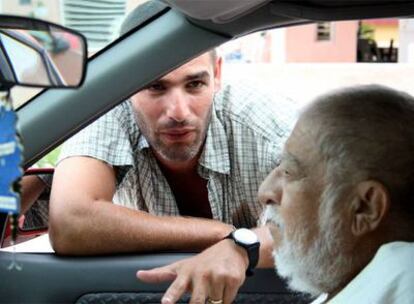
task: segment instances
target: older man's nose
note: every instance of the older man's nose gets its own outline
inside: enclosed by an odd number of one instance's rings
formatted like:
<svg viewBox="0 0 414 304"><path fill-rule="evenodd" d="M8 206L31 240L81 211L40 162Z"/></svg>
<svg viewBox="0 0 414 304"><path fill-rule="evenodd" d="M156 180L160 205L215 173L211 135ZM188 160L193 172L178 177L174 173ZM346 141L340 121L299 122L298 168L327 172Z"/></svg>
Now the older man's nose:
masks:
<svg viewBox="0 0 414 304"><path fill-rule="evenodd" d="M178 122L181 122L187 119L190 113L189 102L185 95L181 91L177 89L172 92L168 101L167 115L169 118L174 120Z"/></svg>
<svg viewBox="0 0 414 304"><path fill-rule="evenodd" d="M280 201L277 197L277 195L274 191L270 190L263 190L265 191L260 191L258 197L259 195L259 202L264 205L280 205Z"/></svg>
<svg viewBox="0 0 414 304"><path fill-rule="evenodd" d="M280 204L282 197L282 188L281 190L279 179L277 178L277 174L276 170L273 170L266 178L262 183L260 187L259 188L258 195L258 199L261 204L266 205L274 205L272 204L280 205Z"/></svg>

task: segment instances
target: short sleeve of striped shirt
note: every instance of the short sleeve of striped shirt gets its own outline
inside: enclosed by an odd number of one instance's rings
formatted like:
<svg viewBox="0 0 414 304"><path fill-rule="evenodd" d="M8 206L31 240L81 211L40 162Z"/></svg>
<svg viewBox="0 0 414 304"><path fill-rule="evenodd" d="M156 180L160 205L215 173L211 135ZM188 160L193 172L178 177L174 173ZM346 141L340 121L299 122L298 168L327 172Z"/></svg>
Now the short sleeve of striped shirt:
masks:
<svg viewBox="0 0 414 304"><path fill-rule="evenodd" d="M134 135L137 135L138 131L133 115L132 106L130 101L125 101L107 113L65 142L59 157L59 161L72 156L89 156L103 161L113 166L132 166L134 162L133 155L133 141Z"/></svg>

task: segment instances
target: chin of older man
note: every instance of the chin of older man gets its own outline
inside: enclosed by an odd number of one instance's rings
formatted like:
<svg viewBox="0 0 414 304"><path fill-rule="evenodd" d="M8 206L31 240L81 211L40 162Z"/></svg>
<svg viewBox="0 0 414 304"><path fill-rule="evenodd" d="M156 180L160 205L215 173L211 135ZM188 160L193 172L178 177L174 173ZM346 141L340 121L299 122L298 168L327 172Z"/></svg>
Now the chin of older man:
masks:
<svg viewBox="0 0 414 304"><path fill-rule="evenodd" d="M319 98L303 112L285 146L280 165L269 174L259 189L259 201L266 206L263 218L274 240L273 253L277 273L287 280L291 289L319 297L317 302L343 303L414 303L414 152L414 99L409 95L379 86L359 86L330 93ZM164 297L163 303L175 303L185 291L192 291L191 303L204 303L206 298L211 299L210 303L231 303L244 280L244 272L247 266L244 252L228 240L224 240L193 257L162 268L137 273L140 279L153 282L174 280ZM272 251L268 245L261 249L261 254ZM261 237L266 236L266 228L260 228Z"/></svg>

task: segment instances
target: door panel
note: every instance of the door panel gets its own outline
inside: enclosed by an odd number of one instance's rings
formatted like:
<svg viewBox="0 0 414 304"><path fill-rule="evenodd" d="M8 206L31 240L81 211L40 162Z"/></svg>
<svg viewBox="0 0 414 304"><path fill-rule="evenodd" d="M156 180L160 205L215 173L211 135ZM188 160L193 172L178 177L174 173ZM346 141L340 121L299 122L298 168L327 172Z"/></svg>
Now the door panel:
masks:
<svg viewBox="0 0 414 304"><path fill-rule="evenodd" d="M22 270L7 270L7 266L12 262L12 253L6 252L0 252L0 276L2 280L0 287L0 302L15 303L29 302L48 303L159 303L163 293L170 284L146 284L136 279L135 274L138 269L147 269L164 265L192 255L180 253L164 253L140 255L128 255L89 257L62 257L51 254L17 254L17 261L22 266ZM307 299L293 295L286 290L283 283L271 269L258 269L253 276L248 278L242 287L235 303L308 303ZM187 295L180 303L186 303L188 299Z"/></svg>

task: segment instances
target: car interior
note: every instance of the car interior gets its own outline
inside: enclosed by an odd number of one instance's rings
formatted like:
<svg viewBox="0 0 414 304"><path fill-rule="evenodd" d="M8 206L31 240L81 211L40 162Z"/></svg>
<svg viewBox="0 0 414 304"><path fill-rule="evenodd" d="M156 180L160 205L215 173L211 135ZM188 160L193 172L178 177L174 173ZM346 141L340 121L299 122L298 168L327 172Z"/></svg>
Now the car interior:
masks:
<svg viewBox="0 0 414 304"><path fill-rule="evenodd" d="M414 16L414 1L400 0L358 0L346 1L310 0L199 1L165 0L152 7L151 17L92 56L87 63L87 74L80 88L67 90L45 89L17 110L20 134L24 141L24 168L28 169L50 151L149 83L195 57L226 42L251 33L263 30L326 21L351 20L394 17L404 18ZM3 279L0 285L0 302L14 303L158 303L169 284L146 284L137 280L135 274L137 270L154 268L190 256L195 253L159 252L143 254L127 254L81 257L59 256L52 253L24 253L0 252L0 275ZM248 278L240 290L235 303L309 303L310 299L289 291L273 269L258 269L253 276ZM16 258L23 270L8 270L7 266ZM53 174L52 170L40 171L33 170L29 174ZM3 221L0 231L5 234L7 222ZM180 303L187 303L190 295L186 295Z"/></svg>

